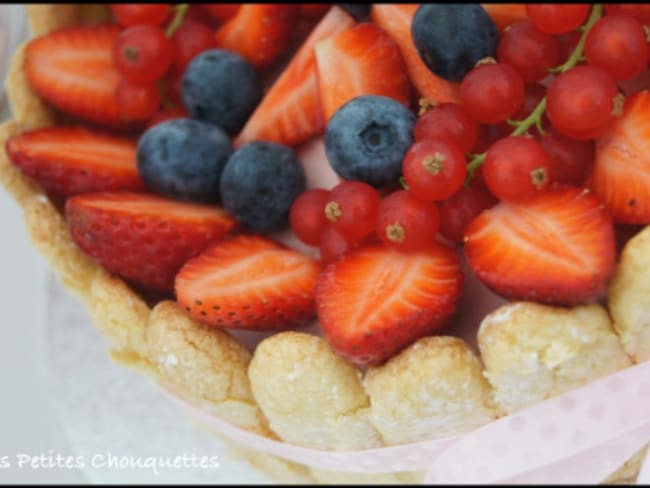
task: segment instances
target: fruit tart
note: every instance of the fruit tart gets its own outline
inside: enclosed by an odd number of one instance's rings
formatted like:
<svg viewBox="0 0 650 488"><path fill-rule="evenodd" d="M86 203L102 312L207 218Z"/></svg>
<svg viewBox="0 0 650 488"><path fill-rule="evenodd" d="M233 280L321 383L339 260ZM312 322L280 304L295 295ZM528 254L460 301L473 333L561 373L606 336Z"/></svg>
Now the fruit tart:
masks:
<svg viewBox="0 0 650 488"><path fill-rule="evenodd" d="M650 133L649 47L644 34L649 15L643 5L367 4L119 4L113 5L27 5L33 38L15 52L5 86L14 117L1 126L0 180L23 208L31 238L64 285L88 306L93 321L110 343L112 359L143 372L174 395L242 429L286 443L325 450L361 450L462 434L510 413L650 358ZM421 483L423 472L366 475L322 470L242 448L250 462L284 481ZM634 478L638 456L611 479Z"/></svg>

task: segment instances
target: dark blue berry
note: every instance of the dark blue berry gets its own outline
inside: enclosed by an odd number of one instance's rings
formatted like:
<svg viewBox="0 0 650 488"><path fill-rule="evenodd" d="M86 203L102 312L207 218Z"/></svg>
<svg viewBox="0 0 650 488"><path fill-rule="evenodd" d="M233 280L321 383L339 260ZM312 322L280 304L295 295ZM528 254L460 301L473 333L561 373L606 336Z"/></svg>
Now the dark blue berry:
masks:
<svg viewBox="0 0 650 488"><path fill-rule="evenodd" d="M495 57L499 38L499 30L486 11L478 4L446 4L429 3L421 5L416 11L411 24L412 38L422 60L434 74L453 82L460 82L467 72L472 69L479 60L486 57Z"/></svg>
<svg viewBox="0 0 650 488"><path fill-rule="evenodd" d="M286 146L271 142L255 141L241 147L231 157L224 168L220 186L223 205L238 221L252 229L261 231L275 229L287 223L290 209L293 202L306 188L306 179L302 165L294 151Z"/></svg>
<svg viewBox="0 0 650 488"><path fill-rule="evenodd" d="M166 197L201 202L219 201L219 184L223 168L233 152L229 138L221 129L213 125L190 119L174 119L156 125L149 129L141 136L137 146L137 165L139 173L149 189Z"/></svg>
<svg viewBox="0 0 650 488"><path fill-rule="evenodd" d="M332 117L327 125L325 137L326 154L332 167L338 175L347 180L360 180L378 188L389 187L397 184L401 175L402 161L406 152L414 142L413 130L416 119L415 115L400 103L388 97L369 95L356 97L339 108Z"/></svg>
<svg viewBox="0 0 650 488"><path fill-rule="evenodd" d="M181 94L183 102L191 117L217 125L230 134L235 134L241 129L261 99L263 92L263 88L258 75L252 64L241 56L233 52L221 49L212 49L199 54L189 63L182 79Z"/></svg>
<svg viewBox="0 0 650 488"><path fill-rule="evenodd" d="M353 3L349 4L336 4L343 9L357 20L360 21L365 21L369 18L371 10L372 4L370 3Z"/></svg>

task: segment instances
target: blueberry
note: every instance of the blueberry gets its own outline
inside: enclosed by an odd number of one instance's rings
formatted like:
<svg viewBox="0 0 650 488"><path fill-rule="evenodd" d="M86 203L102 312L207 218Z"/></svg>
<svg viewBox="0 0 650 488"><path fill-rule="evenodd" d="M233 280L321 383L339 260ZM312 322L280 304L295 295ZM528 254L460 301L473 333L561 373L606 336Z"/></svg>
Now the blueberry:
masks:
<svg viewBox="0 0 650 488"><path fill-rule="evenodd" d="M211 49L197 55L189 64L183 76L181 88L181 94L183 102L191 117L217 125L229 134L235 134L241 129L261 99L263 92L263 88L258 75L252 64L236 53L221 49Z"/></svg>
<svg viewBox="0 0 650 488"><path fill-rule="evenodd" d="M450 81L457 82L461 81L465 74L475 66L476 62L485 57L495 57L499 38L499 30L485 10L478 4L446 4L429 3L421 5L416 11L411 24L412 38L421 58L430 70L437 75Z"/></svg>
<svg viewBox="0 0 650 488"><path fill-rule="evenodd" d="M336 4L343 9L352 16L358 21L364 21L369 18L372 5L371 3L353 3L349 4Z"/></svg>
<svg viewBox="0 0 650 488"><path fill-rule="evenodd" d="M272 142L254 141L239 148L231 157L224 168L220 186L223 205L238 221L252 229L261 231L275 229L287 223L290 208L293 202L306 188L306 179L302 165L294 151L286 146Z"/></svg>
<svg viewBox="0 0 650 488"><path fill-rule="evenodd" d="M338 175L347 180L360 180L377 188L381 188L397 184L401 173L402 159L414 141L413 130L416 119L415 115L400 103L388 97L371 95L355 97L339 108L332 117L326 127L325 142L326 155L332 167Z"/></svg>
<svg viewBox="0 0 650 488"><path fill-rule="evenodd" d="M139 173L148 188L157 193L171 198L201 202L219 201L219 183L223 169L233 150L228 136L216 126L190 119L174 119L156 125L145 132L138 141L137 150L137 165Z"/></svg>

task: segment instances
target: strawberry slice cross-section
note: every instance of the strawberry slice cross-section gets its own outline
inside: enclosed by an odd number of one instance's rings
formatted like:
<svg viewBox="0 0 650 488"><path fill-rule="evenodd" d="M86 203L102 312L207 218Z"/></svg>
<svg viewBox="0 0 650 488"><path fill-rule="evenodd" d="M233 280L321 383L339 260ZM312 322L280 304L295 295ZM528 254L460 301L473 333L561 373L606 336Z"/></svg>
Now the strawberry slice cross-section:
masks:
<svg viewBox="0 0 650 488"><path fill-rule="evenodd" d="M419 338L439 331L454 311L462 289L463 278L459 259L453 250L445 246L437 245L422 253L403 253L378 244L371 244L350 252L340 260L328 265L319 277L316 293L317 312L322 329L330 344L340 355L357 364L378 364Z"/></svg>
<svg viewBox="0 0 650 488"><path fill-rule="evenodd" d="M315 44L354 25L356 21L341 8L333 6L319 22L266 94L234 142L235 148L255 140L261 140L280 143L290 146L295 146L323 133L325 128L325 123L321 108L314 50Z"/></svg>
<svg viewBox="0 0 650 488"><path fill-rule="evenodd" d="M321 104L326 123L341 106L355 97L363 95L379 95L392 98L408 107L411 103L411 88L404 61L398 46L388 33L378 26L370 23L362 23L330 37L316 44L315 48Z"/></svg>
<svg viewBox="0 0 650 488"><path fill-rule="evenodd" d="M217 47L238 53L250 62L257 70L264 70L278 60L289 48L300 10L299 4L241 4L232 18L231 18L217 30L215 36Z"/></svg>
<svg viewBox="0 0 650 488"><path fill-rule="evenodd" d="M206 324L222 328L258 330L281 330L303 325L315 315L314 291L320 266L318 262L298 252L265 237L241 234L215 243L200 255L186 263L178 274L175 285L178 303L186 309L191 317Z"/></svg>
<svg viewBox="0 0 650 488"><path fill-rule="evenodd" d="M81 127L47 127L26 132L9 139L6 144L6 150L12 162L24 173L34 179L47 191L57 195L66 196L82 193L106 191L144 191L144 184L139 175L136 164L136 143L129 138L115 136Z"/></svg>
<svg viewBox="0 0 650 488"><path fill-rule="evenodd" d="M372 21L384 29L398 45L406 66L409 78L418 95L431 103L442 103L449 102L460 103L459 84L444 79L434 74L425 64L420 57L411 36L411 23L419 4L386 4L378 3L372 5L371 14Z"/></svg>
<svg viewBox="0 0 650 488"><path fill-rule="evenodd" d="M121 77L113 62L113 47L121 31L118 25L104 25L102 26L78 26L61 29L29 41L25 49L24 70L28 83L44 100L63 112L103 127L114 128L121 128L125 126L115 101L115 91Z"/></svg>
<svg viewBox="0 0 650 488"><path fill-rule="evenodd" d="M597 142L594 166L589 184L596 194L603 199L617 222L632 224L650 224L650 90L644 90L633 95L626 100L623 113Z"/></svg>
<svg viewBox="0 0 650 488"><path fill-rule="evenodd" d="M153 195L122 192L111 192L72 196L66 203L65 211L72 237L81 250L99 262L105 269L141 286L160 292L172 292L175 275L184 263L201 252L211 243L221 238L237 226L237 221L222 208L174 201Z"/></svg>
<svg viewBox="0 0 650 488"><path fill-rule="evenodd" d="M614 270L616 253L614 230L612 218L602 202L591 192L581 188L568 187L549 190L536 196L525 204L513 204L502 202L478 215L465 229L465 251L470 268L486 285L498 294L512 300L527 300L556 305L575 305L594 301L602 297Z"/></svg>

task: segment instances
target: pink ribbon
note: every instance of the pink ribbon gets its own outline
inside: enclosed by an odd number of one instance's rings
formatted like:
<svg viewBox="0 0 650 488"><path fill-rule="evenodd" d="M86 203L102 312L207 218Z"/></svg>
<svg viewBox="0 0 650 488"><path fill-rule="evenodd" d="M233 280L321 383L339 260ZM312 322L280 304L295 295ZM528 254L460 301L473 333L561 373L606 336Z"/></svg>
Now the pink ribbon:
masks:
<svg viewBox="0 0 650 488"><path fill-rule="evenodd" d="M492 422L465 434L408 444L358 451L328 451L306 448L272 440L236 427L168 393L175 400L217 432L242 445L306 465L329 470L371 473L426 470L426 484L563 483L600 483L650 441L650 360L555 397L544 401ZM645 459L638 478L640 484L650 482L650 456Z"/></svg>

